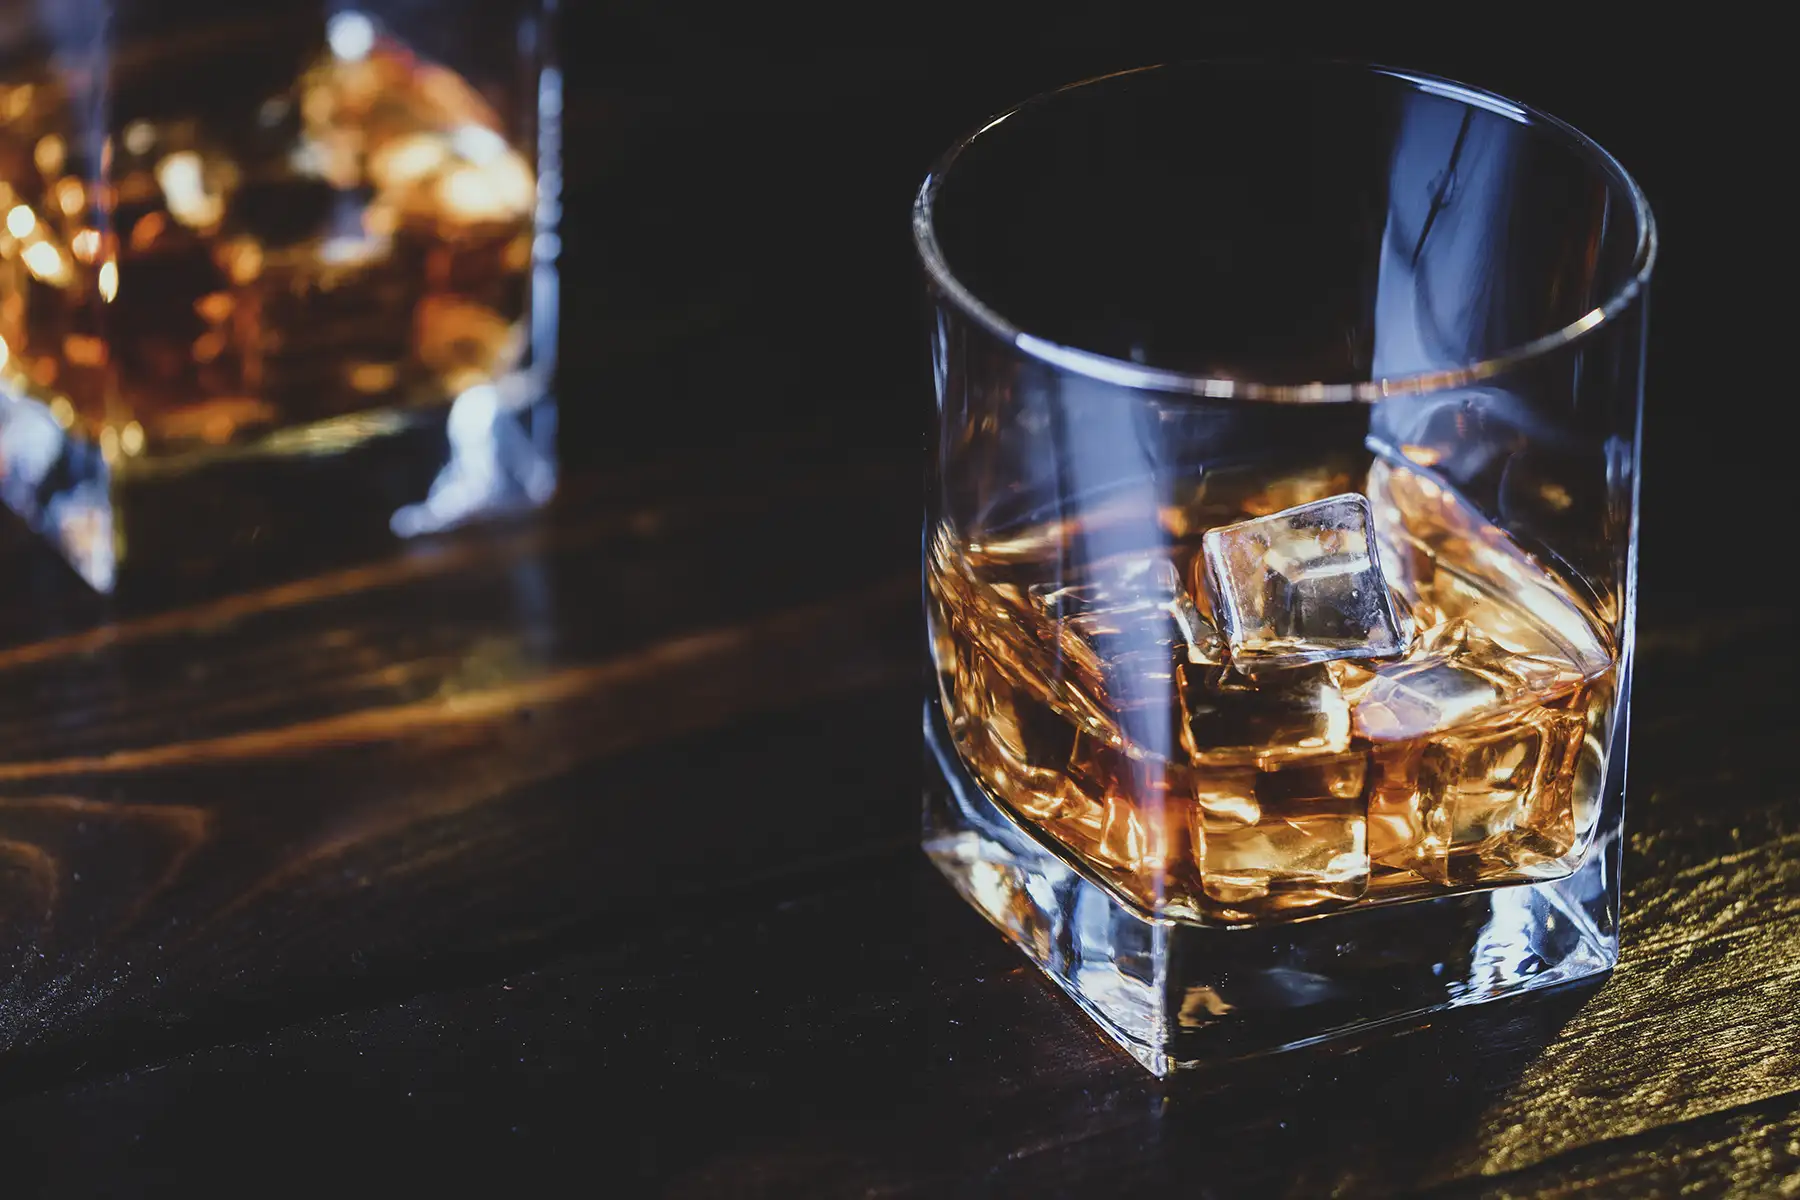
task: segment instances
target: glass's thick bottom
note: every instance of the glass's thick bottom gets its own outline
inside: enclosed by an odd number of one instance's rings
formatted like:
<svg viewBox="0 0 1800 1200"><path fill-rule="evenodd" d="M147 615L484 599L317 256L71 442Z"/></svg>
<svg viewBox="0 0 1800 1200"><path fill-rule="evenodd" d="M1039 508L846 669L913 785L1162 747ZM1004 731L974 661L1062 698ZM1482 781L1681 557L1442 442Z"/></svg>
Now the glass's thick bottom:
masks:
<svg viewBox="0 0 1800 1200"><path fill-rule="evenodd" d="M1153 918L1124 899L996 801L964 769L952 745L936 696L925 703L924 850L952 884L1145 1068L1155 1073L1308 1044L1448 1008L1560 985L1608 972L1618 959L1619 835L1622 811L1625 720L1619 721L1596 837L1580 869L1561 879L1346 909L1304 919L1227 928Z"/></svg>
<svg viewBox="0 0 1800 1200"><path fill-rule="evenodd" d="M50 542L88 583L101 592L129 591L134 584L231 576L230 583L336 564L410 536L443 530L474 519L536 506L548 500L556 483L555 398L523 373L435 404L377 409L281 429L258 443L169 459L113 464L94 442L59 424L38 399L0 388L0 498Z"/></svg>

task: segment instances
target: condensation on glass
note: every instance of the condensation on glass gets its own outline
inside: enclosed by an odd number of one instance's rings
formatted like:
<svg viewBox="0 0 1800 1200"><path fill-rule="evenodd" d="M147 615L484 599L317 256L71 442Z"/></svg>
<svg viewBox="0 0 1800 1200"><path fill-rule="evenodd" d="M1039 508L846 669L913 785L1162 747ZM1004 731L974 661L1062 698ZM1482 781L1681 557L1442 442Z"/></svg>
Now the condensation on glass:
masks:
<svg viewBox="0 0 1800 1200"><path fill-rule="evenodd" d="M56 545L90 584L107 591L126 564L226 553L291 529L316 540L419 534L547 499L556 483L553 399L561 82L548 45L554 0L469 0L167 4L154 0L50 0L4 6L0 79L0 496Z"/></svg>
<svg viewBox="0 0 1800 1200"><path fill-rule="evenodd" d="M926 849L955 885L1153 1071L1297 1042L1597 974L1617 959L1619 846L1631 653L1641 352L1654 231L1641 192L1603 151L1561 123L1498 98L1435 79L1353 67L1277 68L1195 64L1125 73L1051 93L994 120L947 155L922 190L913 221L933 300L936 400L923 553L933 686L927 700Z"/></svg>

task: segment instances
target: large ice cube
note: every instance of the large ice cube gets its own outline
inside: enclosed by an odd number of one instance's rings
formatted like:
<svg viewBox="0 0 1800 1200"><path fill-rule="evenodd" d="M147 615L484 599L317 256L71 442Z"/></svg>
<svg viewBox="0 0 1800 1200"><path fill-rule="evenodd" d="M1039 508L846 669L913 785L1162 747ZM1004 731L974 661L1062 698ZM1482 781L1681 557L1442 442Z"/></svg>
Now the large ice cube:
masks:
<svg viewBox="0 0 1800 1200"><path fill-rule="evenodd" d="M1360 667L1346 664L1334 671L1351 702L1353 731L1374 741L1399 741L1424 735L1566 694L1582 682L1583 673L1577 665L1563 658L1515 653L1504 648L1466 620L1456 620L1424 632L1413 652L1403 660Z"/></svg>
<svg viewBox="0 0 1800 1200"><path fill-rule="evenodd" d="M1447 885L1468 883L1525 869L1559 874L1558 860L1576 845L1578 833L1573 791L1576 755L1580 752L1586 723L1582 713L1545 707L1511 715L1489 727L1438 736L1423 745L1400 746L1377 752L1378 777L1369 805L1371 853L1381 864L1409 869L1430 880Z"/></svg>
<svg viewBox="0 0 1800 1200"><path fill-rule="evenodd" d="M1368 754L1356 751L1273 765L1269 768L1194 768L1191 778L1195 804L1194 840L1201 864L1202 892L1228 914L1248 918L1273 912L1308 909L1355 900L1367 889L1370 869L1365 826Z"/></svg>
<svg viewBox="0 0 1800 1200"><path fill-rule="evenodd" d="M1248 678L1210 668L1181 663L1177 669L1182 720L1181 741L1194 764L1225 765L1272 762L1293 758L1346 750L1352 733L1348 702L1323 665L1310 665Z"/></svg>
<svg viewBox="0 0 1800 1200"><path fill-rule="evenodd" d="M1231 659L1247 669L1294 666L1343 658L1385 658L1403 653L1410 638L1409 620L1400 611L1378 562L1369 502L1359 494L1344 494L1287 509L1272 515L1212 529L1203 536L1204 576Z"/></svg>

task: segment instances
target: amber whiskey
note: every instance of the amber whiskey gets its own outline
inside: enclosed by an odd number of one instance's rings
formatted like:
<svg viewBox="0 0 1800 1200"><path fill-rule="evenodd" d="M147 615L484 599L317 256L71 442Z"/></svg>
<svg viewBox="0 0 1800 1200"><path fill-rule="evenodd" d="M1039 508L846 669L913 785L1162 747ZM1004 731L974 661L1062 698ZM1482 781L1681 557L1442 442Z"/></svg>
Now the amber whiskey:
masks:
<svg viewBox="0 0 1800 1200"><path fill-rule="evenodd" d="M1077 521L1043 521L972 541L945 523L932 532L926 558L933 645L950 734L970 773L995 797L1139 908L1156 915L1225 925L1569 874L1582 860L1599 813L1618 656L1597 605L1424 469L1400 456L1353 455L1298 471L1203 470L1150 512L1094 505ZM1307 604L1315 611L1299 635L1283 625Z"/></svg>
<svg viewBox="0 0 1800 1200"><path fill-rule="evenodd" d="M516 144L494 96L358 13L316 26L202 32L116 49L103 59L104 89L66 62L0 88L0 446L9 503L39 524L96 586L107 587L120 560L190 548L217 554L315 510L379 507L365 516L402 534L444 526L495 503L547 496L554 474L543 409L550 283L538 146ZM334 475L331 461L361 454L366 465ZM175 498L170 482L194 481L194 496Z"/></svg>

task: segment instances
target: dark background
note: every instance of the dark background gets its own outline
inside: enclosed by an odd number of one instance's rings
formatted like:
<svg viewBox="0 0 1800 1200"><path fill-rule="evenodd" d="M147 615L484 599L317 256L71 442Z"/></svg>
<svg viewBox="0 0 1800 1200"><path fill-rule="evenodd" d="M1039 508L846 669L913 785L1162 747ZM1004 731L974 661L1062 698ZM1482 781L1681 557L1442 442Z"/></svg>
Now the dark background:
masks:
<svg viewBox="0 0 1800 1200"><path fill-rule="evenodd" d="M727 4L694 0L565 0L564 434L570 482L543 532L473 534L386 591L139 629L130 645L79 641L94 606L71 598L77 655L6 660L4 726L44 756L211 735L286 689L293 707L351 714L440 681L409 640L442 639L447 687L609 662L656 638L743 618L776 649L700 655L612 707L585 694L414 747L325 749L296 761L99 776L95 803L194 801L215 832L188 884L155 897L158 939L77 954L69 977L0 985L0 1194L450 1192L736 1195L1184 1193L1198 1196L1517 1192L1769 1186L1796 1172L1792 954L1795 820L1781 743L1791 717L1779 593L1790 448L1788 97L1777 99L1773 33L1705 11L1654 29L1636 7L1450 10L1095 3ZM1645 652L1627 870L1627 963L1605 991L1449 1018L1410 1038L1165 1090L1105 1044L923 865L915 845L917 489L927 373L921 301L906 219L914 190L936 154L984 117L1035 91L1110 70L1177 58L1266 54L1362 59L1449 76L1518 98L1568 120L1615 153L1649 193L1664 240L1652 301L1643 515ZM14 600L5 645L74 591L36 554L31 607ZM642 711L678 732L582 756ZM129 867L166 851L120 837L101 848ZM286 860L322 827L342 844ZM459 809L445 800L485 788L501 798ZM7 533L5 562L36 553ZM872 587L869 617L843 611Z"/></svg>
<svg viewBox="0 0 1800 1200"><path fill-rule="evenodd" d="M909 446L917 438L926 353L906 217L913 192L937 153L987 115L1044 88L1107 71L1176 58L1273 54L1357 59L1440 74L1515 97L1569 121L1604 145L1640 180L1657 215L1663 247L1652 291L1645 476L1680 476L1693 484L1650 488L1643 517L1647 574L1672 593L1696 582L1673 564L1683 543L1704 532L1713 553L1755 554L1763 535L1722 512L1768 502L1789 458L1785 294L1793 257L1777 120L1775 47L1754 22L1707 17L1659 27L1617 5L1491 8L1166 4L925 3L859 8L637 0L570 7L568 81L586 112L569 145L579 196L570 205L567 336L600 339L614 352L596 361L598 404L569 408L574 454L647 440L731 440L746 431L804 427L839 445ZM669 371L661 335L706 346Z"/></svg>

